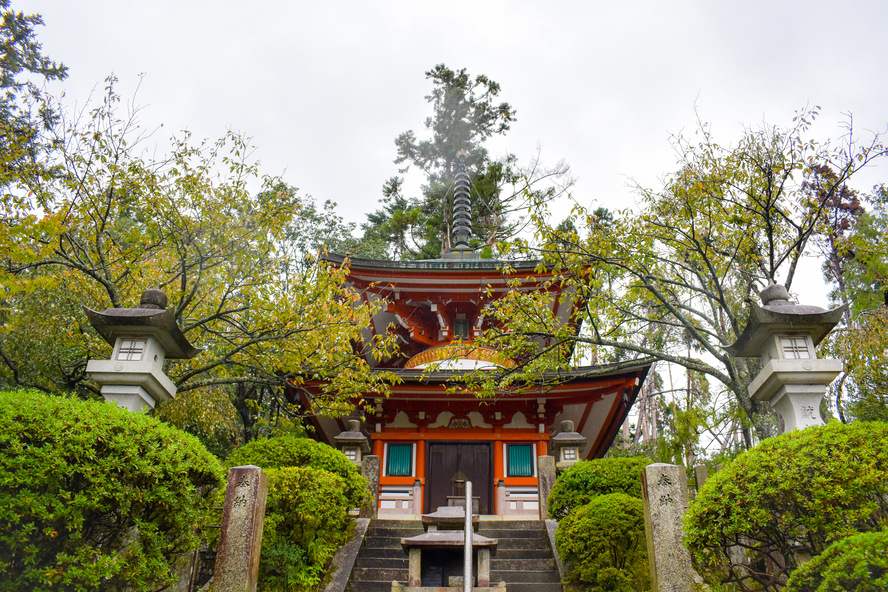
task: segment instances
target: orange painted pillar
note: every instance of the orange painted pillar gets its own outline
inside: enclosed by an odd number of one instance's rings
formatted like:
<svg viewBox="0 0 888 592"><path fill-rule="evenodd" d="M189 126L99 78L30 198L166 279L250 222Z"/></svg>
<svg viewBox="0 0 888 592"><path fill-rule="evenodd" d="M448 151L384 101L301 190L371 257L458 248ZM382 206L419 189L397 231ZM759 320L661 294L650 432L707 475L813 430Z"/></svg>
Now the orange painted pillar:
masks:
<svg viewBox="0 0 888 592"><path fill-rule="evenodd" d="M384 443L380 440L377 439L373 441L373 454L379 457L380 461L380 466L382 465L384 453Z"/></svg>
<svg viewBox="0 0 888 592"><path fill-rule="evenodd" d="M425 501L426 467L426 442L420 439L416 444L416 476L420 481L420 507L424 506ZM431 511L431 509L427 509L426 511Z"/></svg>

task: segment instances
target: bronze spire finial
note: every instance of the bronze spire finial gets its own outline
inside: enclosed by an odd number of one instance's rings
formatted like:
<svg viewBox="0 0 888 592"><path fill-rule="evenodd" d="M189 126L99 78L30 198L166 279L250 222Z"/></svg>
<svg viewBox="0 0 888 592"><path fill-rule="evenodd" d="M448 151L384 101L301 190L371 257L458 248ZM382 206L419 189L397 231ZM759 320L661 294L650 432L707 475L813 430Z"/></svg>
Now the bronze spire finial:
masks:
<svg viewBox="0 0 888 592"><path fill-rule="evenodd" d="M450 250L463 251L471 250L469 243L472 234L471 221L471 195L470 191L471 183L465 167L465 155L462 151L459 155L459 168L454 183L452 211L453 219L453 237L455 245Z"/></svg>

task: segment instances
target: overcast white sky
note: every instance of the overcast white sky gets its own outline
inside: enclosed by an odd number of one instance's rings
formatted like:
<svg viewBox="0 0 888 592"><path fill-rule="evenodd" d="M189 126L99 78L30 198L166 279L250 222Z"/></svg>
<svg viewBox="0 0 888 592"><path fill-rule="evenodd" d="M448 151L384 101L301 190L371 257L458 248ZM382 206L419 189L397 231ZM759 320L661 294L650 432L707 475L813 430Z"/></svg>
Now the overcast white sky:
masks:
<svg viewBox="0 0 888 592"><path fill-rule="evenodd" d="M572 193L582 204L596 200L614 209L633 203L627 177L650 187L676 166L668 134L695 128L694 105L724 144L736 138L743 124L789 123L794 111L807 104L823 106L816 132L822 138L840 136L843 113L853 113L856 129L885 131L888 126L887 4L883 1L590 1L355 1L307 0L238 2L230 0L13 0L14 9L43 14L46 24L38 33L48 55L69 65L70 77L62 84L69 102L83 102L111 71L120 78L123 96L131 96L142 72L146 75L136 98L145 126L164 124L159 140L185 127L199 137L219 137L228 128L251 135L265 172L278 175L317 198L337 201L346 219L358 222L376 206L383 181L396 173L394 139L401 131L420 128L431 107L422 99L431 88L423 73L438 63L487 75L502 85L502 98L517 108L518 120L507 137L491 149L494 154L510 151L527 161L539 145L546 162L567 161L578 181ZM886 165L861 178L856 187L863 190L888 179Z"/></svg>

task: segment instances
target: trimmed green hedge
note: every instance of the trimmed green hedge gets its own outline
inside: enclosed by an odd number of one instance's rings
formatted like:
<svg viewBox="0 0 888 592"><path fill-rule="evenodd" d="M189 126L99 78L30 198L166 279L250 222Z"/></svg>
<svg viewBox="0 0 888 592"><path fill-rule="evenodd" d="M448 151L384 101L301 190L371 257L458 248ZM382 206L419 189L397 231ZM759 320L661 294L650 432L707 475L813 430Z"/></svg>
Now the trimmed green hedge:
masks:
<svg viewBox="0 0 888 592"><path fill-rule="evenodd" d="M833 544L822 554L805 563L792 573L786 587L786 592L878 592L888 590L888 530L861 534L849 537Z"/></svg>
<svg viewBox="0 0 888 592"><path fill-rule="evenodd" d="M642 500L622 493L613 493L595 497L589 503L570 512L560 523L555 535L558 552L564 561L570 565L570 578L591 592L633 592L641 590L649 590L651 585L647 557L643 505Z"/></svg>
<svg viewBox="0 0 888 592"><path fill-rule="evenodd" d="M613 493L621 493L641 499L641 475L645 467L653 462L645 457L617 457L580 462L570 467L558 476L547 501L549 516L559 520L567 516L570 511L588 503L596 496Z"/></svg>
<svg viewBox="0 0 888 592"><path fill-rule="evenodd" d="M0 591L100 590L157 590L176 580L170 571L176 559L199 546L198 528L208 523L213 490L222 484L222 470L217 460L193 437L145 415L128 412L108 403L88 402L30 392L0 392Z"/></svg>
<svg viewBox="0 0 888 592"><path fill-rule="evenodd" d="M233 451L226 460L227 467L253 464L266 470L287 467L310 467L323 470L341 477L344 481L347 501L353 507L359 507L367 504L370 500L366 481L359 473L354 464L346 458L344 454L328 445L304 438L288 435L253 441Z"/></svg>
<svg viewBox="0 0 888 592"><path fill-rule="evenodd" d="M343 479L326 471L312 468L288 467L269 470L269 492L264 525L264 534L260 559L259 581L265 591L306 591L314 589L324 576L324 569L338 547L348 541L352 519L348 514L349 507Z"/></svg>
<svg viewBox="0 0 888 592"><path fill-rule="evenodd" d="M691 505L685 519L686 544L700 567L730 581L738 582L750 589L771 589L785 584L788 576L798 565L798 556L818 556L832 543L860 532L879 530L888 518L888 424L859 422L849 425L834 423L785 434L764 441L759 446L740 455L729 465L710 478ZM730 546L750 547L748 565L733 568L727 552Z"/></svg>
<svg viewBox="0 0 888 592"><path fill-rule="evenodd" d="M256 465L269 473L269 489L260 562L259 584L261 589L270 592L299 592L313 590L323 578L326 566L338 547L349 539L352 520L348 514L349 509L366 505L370 499L366 481L358 472L356 467L339 451L325 444L292 436L282 436L252 442L234 451L226 461L229 466Z"/></svg>

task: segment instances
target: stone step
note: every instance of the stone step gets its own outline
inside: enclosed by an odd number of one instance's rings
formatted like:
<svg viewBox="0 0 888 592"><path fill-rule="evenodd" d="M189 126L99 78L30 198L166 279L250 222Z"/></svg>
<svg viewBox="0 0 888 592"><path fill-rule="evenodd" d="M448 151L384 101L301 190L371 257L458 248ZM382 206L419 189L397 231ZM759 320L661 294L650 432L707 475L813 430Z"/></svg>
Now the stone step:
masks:
<svg viewBox="0 0 888 592"><path fill-rule="evenodd" d="M417 532L412 532L408 531L403 533L393 533L382 536L366 536L363 544L372 546L391 545L393 542L399 545L402 538L407 538L423 534L421 531Z"/></svg>
<svg viewBox="0 0 888 592"><path fill-rule="evenodd" d="M391 537L366 537L363 544L363 547L368 548L402 548L400 543L402 536L393 536ZM405 535L408 536L415 536L413 535Z"/></svg>
<svg viewBox="0 0 888 592"><path fill-rule="evenodd" d="M491 558L491 570L500 571L523 571L556 570L555 560L551 558L541 558L537 553L534 557L519 559L504 559L497 557Z"/></svg>
<svg viewBox="0 0 888 592"><path fill-rule="evenodd" d="M386 567L401 568L407 566L407 560L402 557L384 556L367 556L366 554L360 553L356 560L355 565L362 567L371 567L375 565L378 565Z"/></svg>
<svg viewBox="0 0 888 592"><path fill-rule="evenodd" d="M525 538L521 539L498 538L498 542L497 551L502 550L536 550L551 553L548 539L538 538L540 539L529 539Z"/></svg>
<svg viewBox="0 0 888 592"><path fill-rule="evenodd" d="M492 560L532 559L542 557L552 557L552 554L548 547L544 549L508 549L498 548L492 558Z"/></svg>
<svg viewBox="0 0 888 592"><path fill-rule="evenodd" d="M564 592L562 585L559 583L507 583L507 592ZM491 583L494 584L500 581L491 579ZM388 592L390 592L390 584Z"/></svg>
<svg viewBox="0 0 888 592"><path fill-rule="evenodd" d="M372 581L358 581L354 578L352 578L347 589L347 592L391 592L392 586L392 582ZM403 580L399 580L403 584L407 583Z"/></svg>
<svg viewBox="0 0 888 592"><path fill-rule="evenodd" d="M411 536L425 532L423 528L419 527L403 528L393 528L386 527L382 528L374 528L368 529L366 536L369 537L388 537Z"/></svg>
<svg viewBox="0 0 888 592"><path fill-rule="evenodd" d="M538 522L530 522L515 524L504 522L498 522L480 523L476 530L477 531L502 530L516 535L521 533L534 532L546 532L545 523L537 521Z"/></svg>
<svg viewBox="0 0 888 592"><path fill-rule="evenodd" d="M351 580L359 582L366 581L386 581L390 584L392 580L398 580L403 581L407 579L408 569L402 569L363 568L355 568L352 572Z"/></svg>
<svg viewBox="0 0 888 592"><path fill-rule="evenodd" d="M477 533L493 539L507 538L512 539L530 539L543 538L547 539L549 535L543 530L510 530L507 528L486 528L482 530L476 530Z"/></svg>
<svg viewBox="0 0 888 592"><path fill-rule="evenodd" d="M415 529L423 529L423 526L421 522L417 520L394 521L389 520L387 521L374 521L371 525L368 531L382 530L387 529L392 530Z"/></svg>
<svg viewBox="0 0 888 592"><path fill-rule="evenodd" d="M373 557L369 557L365 555L356 560L355 564L355 568L371 568L375 567L389 569L408 569L409 563L407 558ZM504 569L508 569L508 567L504 567Z"/></svg>
<svg viewBox="0 0 888 592"><path fill-rule="evenodd" d="M373 547L375 548L362 547L359 557L376 558L403 559L405 562L408 558L408 554L398 545L398 548L382 547Z"/></svg>
<svg viewBox="0 0 888 592"><path fill-rule="evenodd" d="M560 583L560 579L556 570L534 571L527 570L513 571L504 571L491 569L491 582L506 581L508 586L514 583Z"/></svg>

